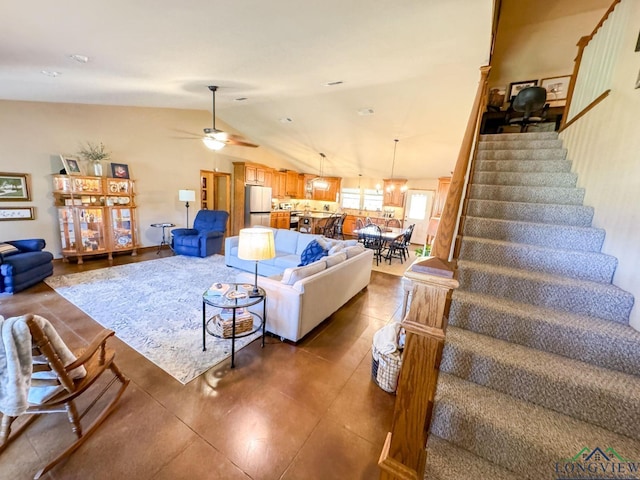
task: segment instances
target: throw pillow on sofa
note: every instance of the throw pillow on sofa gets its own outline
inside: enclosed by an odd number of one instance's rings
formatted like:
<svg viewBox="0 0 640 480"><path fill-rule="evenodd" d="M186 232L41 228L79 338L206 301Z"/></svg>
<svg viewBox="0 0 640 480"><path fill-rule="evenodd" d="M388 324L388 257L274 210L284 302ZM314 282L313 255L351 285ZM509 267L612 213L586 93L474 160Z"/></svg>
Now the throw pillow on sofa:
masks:
<svg viewBox="0 0 640 480"><path fill-rule="evenodd" d="M344 261L346 261L347 257L346 252L339 252L332 255L327 256L325 260L327 267L328 268L329 268L340 263Z"/></svg>
<svg viewBox="0 0 640 480"><path fill-rule="evenodd" d="M317 240L313 240L307 245L301 254L301 263L297 266L304 266L314 262L318 260L327 255L327 251L319 244Z"/></svg>

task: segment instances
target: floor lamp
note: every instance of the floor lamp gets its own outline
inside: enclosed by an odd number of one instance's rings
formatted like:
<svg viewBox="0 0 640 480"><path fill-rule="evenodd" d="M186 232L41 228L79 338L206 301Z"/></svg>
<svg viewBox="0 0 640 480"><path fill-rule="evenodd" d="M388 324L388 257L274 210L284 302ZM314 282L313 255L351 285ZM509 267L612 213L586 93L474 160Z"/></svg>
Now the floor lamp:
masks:
<svg viewBox="0 0 640 480"><path fill-rule="evenodd" d="M186 227L189 228L189 216L188 212L189 206L189 201L195 201L195 191L193 190L179 190L179 201L183 201L187 203L185 204L186 208Z"/></svg>
<svg viewBox="0 0 640 480"><path fill-rule="evenodd" d="M238 258L245 260L251 260L255 261L255 271L254 286L253 290L249 293L249 297L257 297L261 295L257 285L258 267L258 261L273 258L275 257L275 249L273 231L269 229L257 227L252 228L247 228L239 230L238 249Z"/></svg>

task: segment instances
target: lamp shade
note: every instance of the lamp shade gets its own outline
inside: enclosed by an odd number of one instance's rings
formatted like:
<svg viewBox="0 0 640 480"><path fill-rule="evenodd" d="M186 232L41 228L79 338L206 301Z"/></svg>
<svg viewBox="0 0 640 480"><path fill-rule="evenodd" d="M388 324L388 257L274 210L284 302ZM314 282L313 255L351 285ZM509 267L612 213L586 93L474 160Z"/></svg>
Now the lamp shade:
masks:
<svg viewBox="0 0 640 480"><path fill-rule="evenodd" d="M269 259L275 257L275 248L273 231L265 228L253 227L255 228L247 228L239 230L238 251L238 258L246 260L256 260L254 261Z"/></svg>
<svg viewBox="0 0 640 480"><path fill-rule="evenodd" d="M195 201L195 191L193 190L179 190L179 201L183 201L187 202L190 201Z"/></svg>

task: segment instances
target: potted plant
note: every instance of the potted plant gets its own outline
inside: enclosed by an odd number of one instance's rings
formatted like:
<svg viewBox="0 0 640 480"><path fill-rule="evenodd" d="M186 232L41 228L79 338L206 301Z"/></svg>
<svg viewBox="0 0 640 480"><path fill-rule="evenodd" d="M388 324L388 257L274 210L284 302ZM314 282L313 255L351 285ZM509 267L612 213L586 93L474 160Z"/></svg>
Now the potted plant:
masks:
<svg viewBox="0 0 640 480"><path fill-rule="evenodd" d="M416 248L415 252L416 256L421 256L425 257L430 255L431 245L427 244L426 244L422 247L420 247Z"/></svg>
<svg viewBox="0 0 640 480"><path fill-rule="evenodd" d="M95 144L87 141L86 146L81 146L81 150L78 153L82 158L92 163L94 174L96 176L102 176L102 166L101 161L110 159L110 152L107 152L103 143Z"/></svg>

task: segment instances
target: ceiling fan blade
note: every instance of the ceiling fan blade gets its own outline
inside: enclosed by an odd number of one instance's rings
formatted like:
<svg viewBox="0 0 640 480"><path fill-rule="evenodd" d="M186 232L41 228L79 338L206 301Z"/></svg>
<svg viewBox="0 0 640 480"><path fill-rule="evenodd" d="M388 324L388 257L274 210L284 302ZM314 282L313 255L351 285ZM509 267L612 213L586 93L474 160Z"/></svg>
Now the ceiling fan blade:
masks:
<svg viewBox="0 0 640 480"><path fill-rule="evenodd" d="M230 138L224 142L228 145L242 146L255 148L259 146L259 145L244 141L231 138Z"/></svg>

